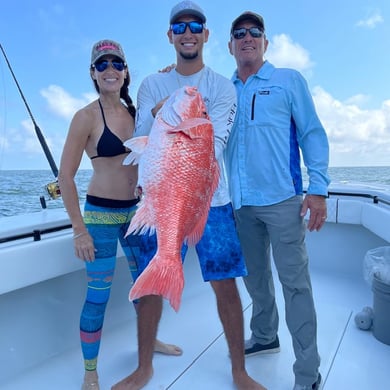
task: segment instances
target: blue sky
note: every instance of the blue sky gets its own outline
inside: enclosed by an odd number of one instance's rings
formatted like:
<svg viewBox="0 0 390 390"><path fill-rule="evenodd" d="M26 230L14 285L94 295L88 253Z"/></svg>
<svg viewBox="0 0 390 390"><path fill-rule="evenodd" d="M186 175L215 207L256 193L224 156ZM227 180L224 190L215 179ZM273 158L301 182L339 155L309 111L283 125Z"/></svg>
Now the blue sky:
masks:
<svg viewBox="0 0 390 390"><path fill-rule="evenodd" d="M199 0L198 4L205 10L210 37L205 47L205 63L230 79L236 65L227 48L231 21L243 11L252 10L262 14L265 20L266 31L270 44L265 57L277 66L295 68L305 76L313 95L317 110L329 137L331 166L355 166L390 165L390 2L386 0L330 0L323 2L308 0L239 1L219 0ZM166 36L169 13L178 0L161 0L113 2L97 0L90 2L71 0L60 2L54 0L13 1L3 3L0 18L0 41L6 53L35 119L43 133L58 165L70 121L75 111L96 97L89 75L90 48L97 40L109 38L119 41L124 48L132 77L131 94L134 101L140 83L147 75L175 61L175 53ZM50 169L35 134L33 126L3 57L0 52L0 169ZM89 160L84 157L81 168L90 168Z"/></svg>

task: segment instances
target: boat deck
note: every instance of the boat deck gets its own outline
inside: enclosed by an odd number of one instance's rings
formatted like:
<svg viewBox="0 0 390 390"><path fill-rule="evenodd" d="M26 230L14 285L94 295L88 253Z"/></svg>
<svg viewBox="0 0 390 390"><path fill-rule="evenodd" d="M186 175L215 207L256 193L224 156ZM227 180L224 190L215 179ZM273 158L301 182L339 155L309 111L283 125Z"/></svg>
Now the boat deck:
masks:
<svg viewBox="0 0 390 390"><path fill-rule="evenodd" d="M318 344L322 361L320 369L323 379L322 389L329 390L356 389L361 390L390 388L390 346L379 342L370 331L359 330L354 323L354 315L365 306L372 306L372 292L363 278L349 277L342 273L337 274L311 264L312 280L318 316ZM155 375L144 390L223 389L234 389L231 379L228 350L217 314L214 295L208 283L203 283L195 256L190 252L185 263L186 283L181 307L178 314L166 303L159 329L159 339L179 345L185 350L182 356L174 357L155 354L154 363ZM29 300L42 299L42 306L63 302L63 309L69 312L69 322L56 324L58 333L64 327L73 326L71 348L46 360L41 364L0 384L3 390L37 389L42 390L65 390L80 389L83 372L81 353L78 344L78 317L83 298L77 285L83 282L84 275L80 270L69 275L69 279L60 282L75 285L71 291L58 284L59 278L44 283L53 283L55 293L50 297L42 297L38 285L32 289ZM108 390L115 383L134 370L137 363L136 320L132 305L128 303L128 311L108 305L99 361L99 370L101 390ZM271 390L291 390L294 382L292 367L294 359L290 337L284 321L283 299L279 283L275 283L280 316L279 336L281 345L281 353L255 356L246 359L248 373ZM119 261L112 291L112 299L127 300L129 274L123 261ZM241 278L238 282L244 311L246 337L249 337L249 323L251 312L251 303ZM35 305L32 313L19 313L20 321L24 321L23 329L28 332L40 314ZM1 335L2 347L13 348L8 343L16 334ZM66 301L78 301L79 305L66 306ZM7 362L1 362L1 370L7 370ZM13 293L17 302L18 290ZM21 331L16 325L15 333ZM13 310L2 306L2 310Z"/></svg>

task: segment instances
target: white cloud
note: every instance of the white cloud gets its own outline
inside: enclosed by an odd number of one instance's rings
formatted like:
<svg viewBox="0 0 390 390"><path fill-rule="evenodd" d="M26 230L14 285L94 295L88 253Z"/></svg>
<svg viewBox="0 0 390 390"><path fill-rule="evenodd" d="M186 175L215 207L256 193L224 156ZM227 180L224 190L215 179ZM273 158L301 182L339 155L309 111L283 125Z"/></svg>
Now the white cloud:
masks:
<svg viewBox="0 0 390 390"><path fill-rule="evenodd" d="M379 11L374 11L370 16L365 19L359 20L356 24L356 26L360 27L373 29L374 28L380 23L382 23L385 21L384 20L382 16Z"/></svg>
<svg viewBox="0 0 390 390"><path fill-rule="evenodd" d="M313 98L320 118L328 134L330 145L331 161L331 165L335 166L340 165L388 165L390 160L390 100L384 101L380 108L374 109L366 110L351 102L359 101L360 96L351 98L344 102L337 100L319 86L313 89Z"/></svg>
<svg viewBox="0 0 390 390"><path fill-rule="evenodd" d="M45 88L40 91L41 95L47 100L49 108L53 113L67 120L71 119L77 110L78 110L95 99L96 99L97 95L93 93L87 93L83 95L83 98L74 98L66 91L62 87L55 85L50 85L49 87Z"/></svg>
<svg viewBox="0 0 390 390"><path fill-rule="evenodd" d="M362 94L358 94L348 98L344 103L350 105L359 105L361 106L368 102L370 102L369 101L371 97L367 95Z"/></svg>
<svg viewBox="0 0 390 390"><path fill-rule="evenodd" d="M301 72L307 71L315 65L310 59L309 52L300 45L292 40L288 35L284 34L272 36L266 54L266 58L277 67L287 67L295 69Z"/></svg>

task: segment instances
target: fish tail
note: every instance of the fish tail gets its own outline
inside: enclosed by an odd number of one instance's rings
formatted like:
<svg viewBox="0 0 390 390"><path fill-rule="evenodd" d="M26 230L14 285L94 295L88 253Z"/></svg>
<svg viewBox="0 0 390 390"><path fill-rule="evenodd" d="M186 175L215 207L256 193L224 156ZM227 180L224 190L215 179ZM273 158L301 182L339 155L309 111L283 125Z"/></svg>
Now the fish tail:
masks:
<svg viewBox="0 0 390 390"><path fill-rule="evenodd" d="M180 306L182 293L184 286L184 277L181 258L170 261L161 258L158 252L135 282L129 293L129 300L132 301L146 295L158 295L168 299L173 309L177 312Z"/></svg>

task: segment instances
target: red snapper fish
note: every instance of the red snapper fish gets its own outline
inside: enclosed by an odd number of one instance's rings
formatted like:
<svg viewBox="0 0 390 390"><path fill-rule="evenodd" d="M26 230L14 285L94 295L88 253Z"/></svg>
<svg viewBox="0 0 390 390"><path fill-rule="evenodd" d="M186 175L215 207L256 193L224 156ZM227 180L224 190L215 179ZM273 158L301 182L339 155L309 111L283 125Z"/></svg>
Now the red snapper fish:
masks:
<svg viewBox="0 0 390 390"><path fill-rule="evenodd" d="M149 136L133 138L123 143L132 151L125 160L124 164L139 164L139 184L142 188L143 196L139 206L130 224L127 234L136 233L157 232L157 252L130 290L129 299L133 300L146 295L159 295L168 299L175 312L179 310L184 282L184 278L181 255L181 249L184 242L190 245L196 244L202 236L207 219L212 197L217 187L219 179L219 169L214 150L214 131L203 100L196 87L182 87L174 92L166 101L157 114Z"/></svg>

